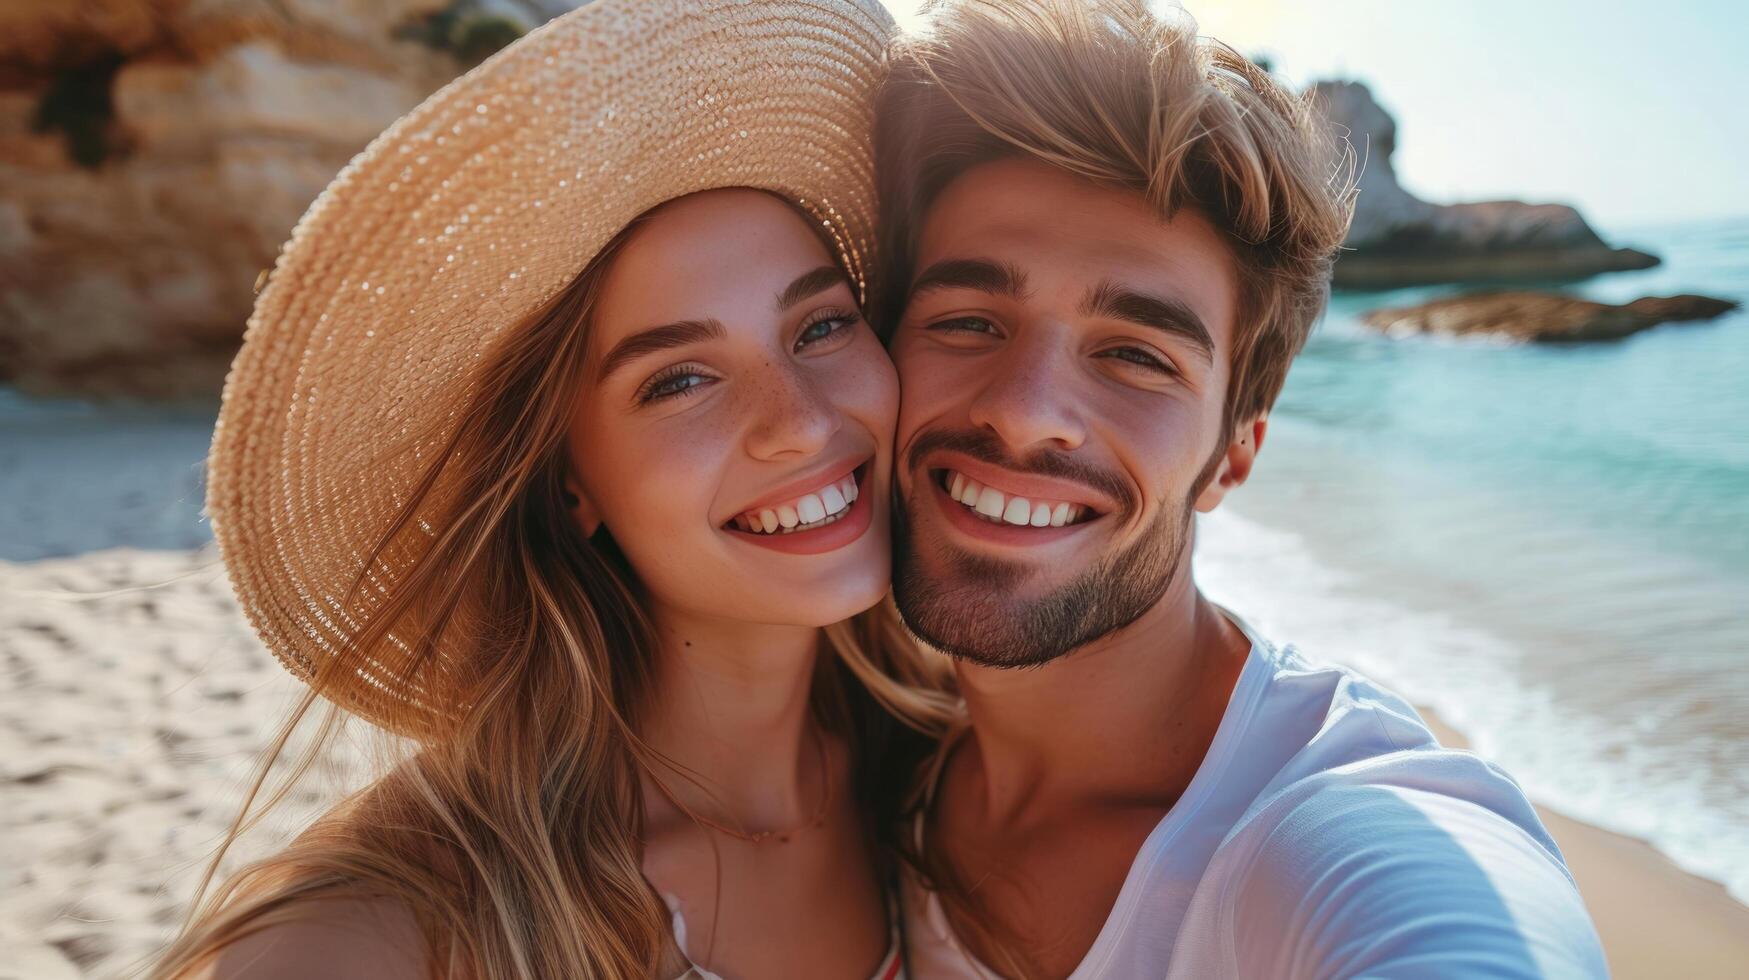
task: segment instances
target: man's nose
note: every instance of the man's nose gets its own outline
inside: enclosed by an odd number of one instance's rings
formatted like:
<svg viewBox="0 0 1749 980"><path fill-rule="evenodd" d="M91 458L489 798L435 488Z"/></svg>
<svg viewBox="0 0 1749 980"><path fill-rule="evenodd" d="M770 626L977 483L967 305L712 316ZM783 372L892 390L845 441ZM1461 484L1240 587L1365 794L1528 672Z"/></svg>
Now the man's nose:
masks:
<svg viewBox="0 0 1749 980"><path fill-rule="evenodd" d="M748 453L755 458L765 460L808 457L824 451L843 424L843 415L813 380L794 370L773 371L750 396L752 421L748 428L745 442Z"/></svg>
<svg viewBox="0 0 1749 980"><path fill-rule="evenodd" d="M1077 401L1079 365L1070 338L1044 331L1031 331L1011 345L990 366L994 372L978 390L970 406L970 422L993 431L1009 445L1017 450L1045 446L1066 451L1080 447L1086 439L1086 425Z"/></svg>

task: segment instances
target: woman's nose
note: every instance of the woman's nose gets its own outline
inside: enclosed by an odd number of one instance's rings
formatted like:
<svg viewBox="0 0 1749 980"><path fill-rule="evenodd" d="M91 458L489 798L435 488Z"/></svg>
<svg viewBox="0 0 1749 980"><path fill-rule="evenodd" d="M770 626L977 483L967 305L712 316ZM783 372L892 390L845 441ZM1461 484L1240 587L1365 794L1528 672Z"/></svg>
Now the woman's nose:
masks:
<svg viewBox="0 0 1749 980"><path fill-rule="evenodd" d="M762 384L752 399L752 420L747 432L746 449L756 459L772 460L815 455L825 450L844 423L842 414L815 382L799 372L784 370L776 372Z"/></svg>

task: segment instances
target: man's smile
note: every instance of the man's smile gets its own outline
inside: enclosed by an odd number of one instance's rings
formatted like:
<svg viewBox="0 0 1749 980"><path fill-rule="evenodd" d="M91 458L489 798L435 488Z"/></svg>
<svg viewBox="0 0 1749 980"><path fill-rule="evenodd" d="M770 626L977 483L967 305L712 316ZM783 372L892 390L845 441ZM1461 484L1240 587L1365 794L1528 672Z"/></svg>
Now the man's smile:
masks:
<svg viewBox="0 0 1749 980"><path fill-rule="evenodd" d="M923 470L934 502L948 528L981 543L1010 547L1038 547L1076 538L1115 509L1102 495L1083 486L1058 479L1019 472L949 453L953 457L930 459L933 465Z"/></svg>

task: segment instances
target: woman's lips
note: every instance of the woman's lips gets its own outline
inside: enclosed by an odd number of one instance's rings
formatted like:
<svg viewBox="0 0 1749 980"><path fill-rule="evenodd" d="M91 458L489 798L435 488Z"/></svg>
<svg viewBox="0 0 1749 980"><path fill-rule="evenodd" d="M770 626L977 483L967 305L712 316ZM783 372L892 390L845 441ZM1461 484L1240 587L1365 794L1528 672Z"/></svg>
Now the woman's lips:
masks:
<svg viewBox="0 0 1749 980"><path fill-rule="evenodd" d="M739 515L725 530L738 540L783 553L803 555L825 553L839 549L859 539L871 525L874 502L866 491L869 463L855 469L849 477L827 484L838 488L837 495L845 501L843 507L812 522L802 522L802 512L797 508L795 525L786 527L783 522L785 515L779 515L775 508L761 509L759 531L753 531L747 514ZM764 514L768 511L775 518L776 530L768 532L764 530ZM829 503L818 494L808 494L799 500L814 496L818 505L823 511ZM749 521L746 530L739 526L744 519ZM806 504L811 515L815 504Z"/></svg>
<svg viewBox="0 0 1749 980"><path fill-rule="evenodd" d="M783 534L802 533L828 525L842 518L859 495L858 474L861 467L841 477L828 481L818 488L774 504L739 514L730 523L739 531L754 534Z"/></svg>

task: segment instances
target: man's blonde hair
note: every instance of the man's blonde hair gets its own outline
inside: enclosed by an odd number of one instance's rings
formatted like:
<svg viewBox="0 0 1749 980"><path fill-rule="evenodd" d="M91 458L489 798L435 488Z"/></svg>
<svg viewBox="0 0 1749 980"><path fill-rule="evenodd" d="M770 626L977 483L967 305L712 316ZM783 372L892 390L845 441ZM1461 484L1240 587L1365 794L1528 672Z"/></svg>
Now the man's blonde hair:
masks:
<svg viewBox="0 0 1749 980"><path fill-rule="evenodd" d="M1353 159L1303 97L1296 96L1261 68L1218 41L1197 37L1190 17L1159 15L1141 0L936 0L921 33L896 41L875 121L877 172L882 200L882 260L872 299L876 321L890 327L904 308L915 271L917 239L930 206L949 183L981 163L1026 156L1103 184L1136 192L1162 218L1189 207L1209 219L1229 245L1236 262L1239 296L1229 386L1223 407L1223 434L1269 410L1328 299L1331 268L1352 216ZM976 890L924 836L907 857L938 894L957 935L1005 976L1025 979L1038 974L1019 938L996 926L979 902Z"/></svg>
<svg viewBox="0 0 1749 980"><path fill-rule="evenodd" d="M1220 42L1198 36L1189 16L1163 17L1141 0L943 0L929 5L925 29L895 43L891 74L877 110L876 150L882 200L883 270L876 299L877 315L890 324L902 310L915 267L916 240L928 208L950 182L972 167L1003 157L1028 156L1104 184L1136 191L1164 218L1188 206L1208 217L1232 247L1240 285L1239 309L1224 428L1269 410L1328 298L1331 268L1352 212L1352 154L1338 144L1306 98L1295 95L1263 69Z"/></svg>

